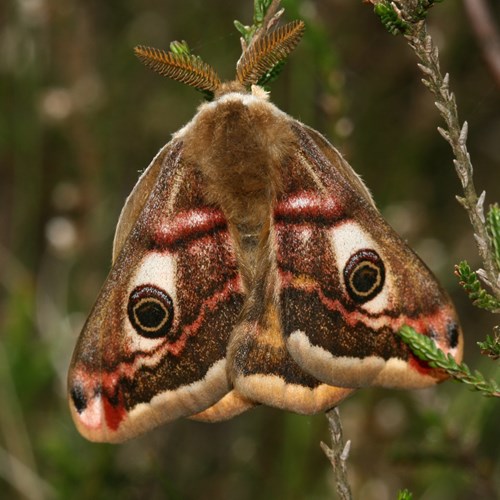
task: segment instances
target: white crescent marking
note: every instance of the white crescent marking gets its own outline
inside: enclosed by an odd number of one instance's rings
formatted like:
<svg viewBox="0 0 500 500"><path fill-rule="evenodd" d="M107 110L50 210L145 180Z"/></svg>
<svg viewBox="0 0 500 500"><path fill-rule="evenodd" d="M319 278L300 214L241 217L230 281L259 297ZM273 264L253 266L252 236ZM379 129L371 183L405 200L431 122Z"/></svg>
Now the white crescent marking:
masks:
<svg viewBox="0 0 500 500"><path fill-rule="evenodd" d="M384 359L378 356L368 356L364 358L359 358L343 356L334 356L320 346L312 345L304 332L298 330L291 333L287 341L287 347L297 363L319 380L328 384L343 387L360 387L376 385L389 388L403 388L407 389L427 387L436 383L435 379L428 375L422 374L408 366L407 362L402 359L396 358Z"/></svg>

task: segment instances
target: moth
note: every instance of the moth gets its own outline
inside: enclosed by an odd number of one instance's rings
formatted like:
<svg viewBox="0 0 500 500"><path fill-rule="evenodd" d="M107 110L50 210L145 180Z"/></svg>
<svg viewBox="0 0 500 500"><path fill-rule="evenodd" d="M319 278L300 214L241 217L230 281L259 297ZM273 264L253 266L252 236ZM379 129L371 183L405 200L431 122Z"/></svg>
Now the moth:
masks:
<svg viewBox="0 0 500 500"><path fill-rule="evenodd" d="M450 299L429 270L380 215L367 188L339 152L322 135L273 106L262 84L295 48L304 30L304 23L296 21L256 36L238 61L235 81L223 84L210 66L190 54L137 46L135 55L157 72L193 86L211 98L153 159L126 200L115 233L112 268L77 342L69 372L68 389L71 412L79 432L92 441L120 442L182 416L210 422L228 419L259 403L303 414L312 414L328 410L361 387L421 388L443 381L447 374L418 360L396 333L406 323L460 361L464 343L457 316Z"/></svg>

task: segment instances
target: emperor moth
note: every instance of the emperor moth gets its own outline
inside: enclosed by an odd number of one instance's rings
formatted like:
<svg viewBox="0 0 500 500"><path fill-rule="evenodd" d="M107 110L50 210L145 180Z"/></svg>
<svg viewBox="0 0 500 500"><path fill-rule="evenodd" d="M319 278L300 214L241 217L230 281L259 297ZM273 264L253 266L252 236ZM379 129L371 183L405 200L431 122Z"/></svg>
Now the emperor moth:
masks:
<svg viewBox="0 0 500 500"><path fill-rule="evenodd" d="M373 386L400 388L426 387L445 379L447 374L418 360L396 333L405 323L434 340L438 347L460 361L464 342L453 303L425 265L381 217L367 188L343 157L322 135L273 106L261 83L292 51L302 36L304 23L297 21L255 38L238 63L236 81L223 84L212 68L190 54L138 47L135 53L155 71L194 86L213 99L202 104L191 121L172 136L138 180L121 213L114 240L113 265L77 343L69 372L69 397L71 412L79 431L90 440L120 442L181 416L210 421L227 419L258 403L309 415L332 408L359 387Z"/></svg>

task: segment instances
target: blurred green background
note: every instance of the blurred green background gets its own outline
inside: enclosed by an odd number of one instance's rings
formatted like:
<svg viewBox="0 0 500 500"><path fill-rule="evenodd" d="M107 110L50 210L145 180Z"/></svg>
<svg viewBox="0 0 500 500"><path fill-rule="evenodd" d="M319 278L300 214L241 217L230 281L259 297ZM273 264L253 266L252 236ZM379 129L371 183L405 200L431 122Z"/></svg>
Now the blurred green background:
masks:
<svg viewBox="0 0 500 500"><path fill-rule="evenodd" d="M305 417L260 407L228 422L210 425L188 421L177 421L121 446L91 444L78 435L70 419L65 396L65 377L74 343L109 268L113 233L122 203L140 173L170 136L191 118L201 98L195 91L151 73L136 61L131 48L138 43L164 48L174 39L187 39L192 49L216 68L224 79L231 79L240 50L233 19L251 22L252 0L107 0L2 0L0 12L0 499L161 499L335 499L332 473L318 443L329 438L324 415ZM368 183L382 212L437 274L456 302L466 335L466 362L494 376L494 363L480 359L475 342L491 332L492 317L472 308L453 277L453 264L464 258L479 266L468 218L453 197L461 192L448 146L435 131L441 122L430 95L422 85L414 56L402 38L387 34L370 8L359 0L286 0L287 19L304 18L308 33L272 90L272 99L283 110L326 134ZM500 405L449 381L430 390L408 392L370 389L359 392L340 406L346 437L352 440L349 470L355 498L383 500L395 498L399 488L408 487L418 499L491 499L500 493ZM488 203L500 199L500 90L485 66L461 2L449 0L431 10L430 29L441 50L442 69L450 72L462 119L470 121L469 145L479 191L486 187ZM496 22L500 26L500 3L490 0Z"/></svg>

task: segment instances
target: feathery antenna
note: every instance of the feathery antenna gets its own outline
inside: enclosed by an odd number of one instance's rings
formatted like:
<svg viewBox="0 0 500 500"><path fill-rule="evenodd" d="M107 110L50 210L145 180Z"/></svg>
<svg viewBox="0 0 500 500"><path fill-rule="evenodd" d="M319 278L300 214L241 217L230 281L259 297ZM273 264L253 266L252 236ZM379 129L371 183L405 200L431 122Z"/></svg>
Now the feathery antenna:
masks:
<svg viewBox="0 0 500 500"><path fill-rule="evenodd" d="M213 95L222 83L213 68L199 58L187 52L167 52L156 48L141 46L137 46L134 50L137 57L148 67L161 75L191 86L205 93Z"/></svg>
<svg viewBox="0 0 500 500"><path fill-rule="evenodd" d="M298 44L304 32L304 23L301 21L294 21L283 26L255 40L247 49L243 54L237 65L237 78L240 83L247 87L260 82L268 73L272 73L274 68L282 63Z"/></svg>
<svg viewBox="0 0 500 500"><path fill-rule="evenodd" d="M235 25L242 35L242 54L236 66L236 78L237 82L248 89L253 85L264 85L275 79L281 71L288 56L298 44L304 32L304 23L300 21L294 21L277 28L277 24L285 9L280 8L280 0L255 0L254 26L246 26L235 20ZM193 87L202 92L208 100L212 99L216 91L220 89L222 84L217 74L212 67L202 61L200 57L192 54L186 42L171 42L169 52L154 48L143 46L137 46L134 50L137 57L149 68L162 75Z"/></svg>

